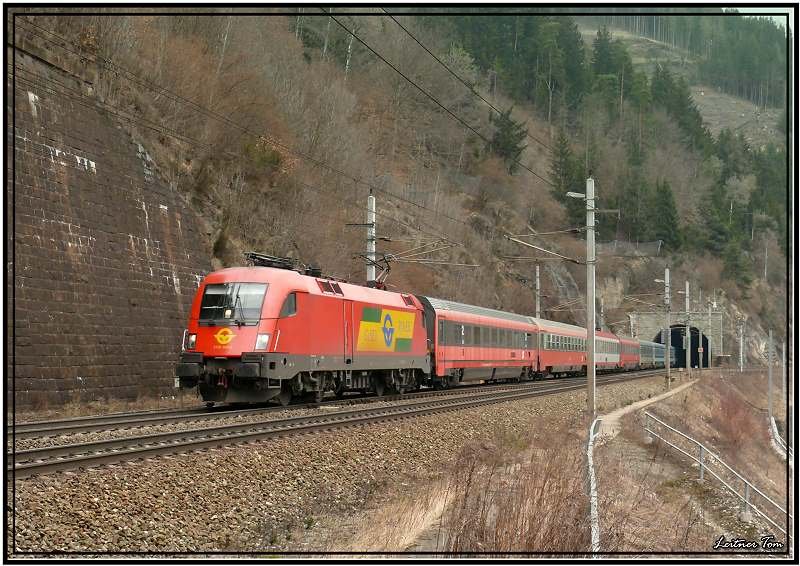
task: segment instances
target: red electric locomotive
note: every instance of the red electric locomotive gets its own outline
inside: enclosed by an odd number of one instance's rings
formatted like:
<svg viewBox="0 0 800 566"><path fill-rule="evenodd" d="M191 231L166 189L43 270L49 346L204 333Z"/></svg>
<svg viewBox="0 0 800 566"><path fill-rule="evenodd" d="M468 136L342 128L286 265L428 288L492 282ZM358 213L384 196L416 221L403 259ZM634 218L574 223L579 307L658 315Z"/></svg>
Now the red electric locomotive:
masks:
<svg viewBox="0 0 800 566"><path fill-rule="evenodd" d="M226 269L209 274L201 283L193 302L180 361L176 368L176 378L184 389L197 386L205 402L257 402L277 398L285 405L292 397L307 393L319 401L326 390L341 395L345 390L370 391L380 395L386 390L401 391L418 387L430 372L430 360L422 306L414 296L350 284L323 277L315 270L297 271L288 261L249 252L247 257L258 266Z"/></svg>

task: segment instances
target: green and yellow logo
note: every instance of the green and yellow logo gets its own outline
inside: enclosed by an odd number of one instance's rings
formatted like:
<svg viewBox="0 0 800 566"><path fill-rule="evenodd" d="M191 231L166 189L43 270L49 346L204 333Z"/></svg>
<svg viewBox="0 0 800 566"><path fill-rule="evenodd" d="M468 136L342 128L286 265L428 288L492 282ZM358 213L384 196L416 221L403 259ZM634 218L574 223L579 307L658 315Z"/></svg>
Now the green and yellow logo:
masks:
<svg viewBox="0 0 800 566"><path fill-rule="evenodd" d="M411 349L416 313L369 307L365 307L362 312L357 343L357 350L362 351L391 352L409 352Z"/></svg>
<svg viewBox="0 0 800 566"><path fill-rule="evenodd" d="M228 328L222 328L213 336L220 345L226 345L230 343L236 335Z"/></svg>

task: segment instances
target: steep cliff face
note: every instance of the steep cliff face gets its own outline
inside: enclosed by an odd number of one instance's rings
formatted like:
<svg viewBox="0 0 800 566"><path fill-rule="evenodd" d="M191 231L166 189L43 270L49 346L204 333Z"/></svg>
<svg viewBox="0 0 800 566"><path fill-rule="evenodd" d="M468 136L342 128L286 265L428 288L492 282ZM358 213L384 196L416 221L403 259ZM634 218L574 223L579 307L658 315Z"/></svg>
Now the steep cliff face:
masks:
<svg viewBox="0 0 800 566"><path fill-rule="evenodd" d="M7 234L13 235L13 276L7 280L13 288L14 367L7 385L15 391L17 403L62 402L74 398L131 397L143 392L169 387L172 369L192 297L201 277L210 269L210 250L197 218L175 189L160 179L146 148L130 137L120 121L108 113L94 93L92 61L62 59L22 41L22 49L7 53L15 65L13 95L7 98L9 117L13 114L14 126L7 141L13 145L13 170L9 170L8 201L11 207Z"/></svg>

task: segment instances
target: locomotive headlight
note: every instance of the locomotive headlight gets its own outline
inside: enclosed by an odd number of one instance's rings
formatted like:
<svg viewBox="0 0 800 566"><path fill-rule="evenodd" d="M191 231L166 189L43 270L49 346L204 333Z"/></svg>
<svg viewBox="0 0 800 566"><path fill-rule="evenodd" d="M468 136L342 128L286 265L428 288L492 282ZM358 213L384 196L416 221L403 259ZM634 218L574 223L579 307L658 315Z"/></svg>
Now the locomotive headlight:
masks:
<svg viewBox="0 0 800 566"><path fill-rule="evenodd" d="M255 350L266 350L270 335L268 334L258 334L255 346Z"/></svg>
<svg viewBox="0 0 800 566"><path fill-rule="evenodd" d="M189 334L188 334L187 338L186 347L188 349L194 349L196 344L196 339L197 335L193 333Z"/></svg>

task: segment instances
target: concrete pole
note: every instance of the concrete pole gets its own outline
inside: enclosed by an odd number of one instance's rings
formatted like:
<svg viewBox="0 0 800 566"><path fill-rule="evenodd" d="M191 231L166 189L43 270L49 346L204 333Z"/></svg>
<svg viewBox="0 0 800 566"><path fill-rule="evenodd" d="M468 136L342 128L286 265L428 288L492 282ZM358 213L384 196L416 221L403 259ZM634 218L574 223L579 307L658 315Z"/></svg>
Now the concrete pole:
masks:
<svg viewBox="0 0 800 566"><path fill-rule="evenodd" d="M782 343L782 392L783 402L785 406L787 403L787 385L786 362L786 345L785 340ZM787 409L788 412L788 406Z"/></svg>
<svg viewBox="0 0 800 566"><path fill-rule="evenodd" d="M703 367L703 353L704 355L702 339L703 333L700 327L698 327L698 349L697 347L698 355L698 368L702 373ZM699 306L698 310L702 309L702 289L700 289L700 295ZM698 325L702 322L698 321Z"/></svg>
<svg viewBox="0 0 800 566"><path fill-rule="evenodd" d="M536 319L541 317L540 305L541 307L540 298L541 295L540 290L540 266L537 264L535 268L536 272L535 278L536 286Z"/></svg>
<svg viewBox="0 0 800 566"><path fill-rule="evenodd" d="M685 341L686 363L687 376L691 376L691 347L690 318L689 314L690 308L690 294L689 281L686 279L685 286L685 297L686 321L686 334Z"/></svg>
<svg viewBox="0 0 800 566"><path fill-rule="evenodd" d="M367 256L369 260L367 267L367 283L376 281L376 268L375 264L376 258L376 201L371 189L368 197L367 228Z"/></svg>
<svg viewBox="0 0 800 566"><path fill-rule="evenodd" d="M670 312L671 308L669 268L666 266L664 275L665 293L664 298L666 318L665 356L665 362L666 370L668 391L671 387L671 379L670 374L671 358L670 353L671 343Z"/></svg>
<svg viewBox="0 0 800 566"><path fill-rule="evenodd" d="M587 258L586 262L587 270L587 302L586 306L587 312L587 390L588 410L591 422L596 418L595 392L596 382L595 353L595 260L595 211L595 190L593 178L589 177L586 183L587 237Z"/></svg>
<svg viewBox="0 0 800 566"><path fill-rule="evenodd" d="M772 329L769 330L768 351L768 414L771 423L773 414L773 392L772 381L773 349Z"/></svg>
<svg viewBox="0 0 800 566"><path fill-rule="evenodd" d="M712 364L711 352L710 343L710 335L711 337L710 331L712 316L712 306L710 302L708 304L708 318L709 338L707 341L707 346L708 352L706 353L707 359L707 368L710 368Z"/></svg>

